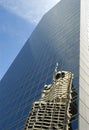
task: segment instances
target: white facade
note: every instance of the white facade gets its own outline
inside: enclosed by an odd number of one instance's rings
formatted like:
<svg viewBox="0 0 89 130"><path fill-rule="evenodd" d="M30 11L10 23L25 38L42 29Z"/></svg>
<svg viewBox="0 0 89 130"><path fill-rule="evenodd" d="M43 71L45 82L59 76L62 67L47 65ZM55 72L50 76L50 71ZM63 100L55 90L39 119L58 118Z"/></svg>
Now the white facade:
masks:
<svg viewBox="0 0 89 130"><path fill-rule="evenodd" d="M80 77L79 88L79 130L89 130L89 0L81 0L81 9L80 13L81 11L80 18L80 74L79 79Z"/></svg>

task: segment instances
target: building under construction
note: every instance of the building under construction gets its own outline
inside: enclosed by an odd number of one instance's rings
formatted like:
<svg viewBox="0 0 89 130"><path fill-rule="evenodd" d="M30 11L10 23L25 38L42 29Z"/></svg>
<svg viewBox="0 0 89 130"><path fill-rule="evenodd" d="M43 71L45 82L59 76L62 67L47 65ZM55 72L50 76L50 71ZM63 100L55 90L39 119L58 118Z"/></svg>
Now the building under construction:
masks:
<svg viewBox="0 0 89 130"><path fill-rule="evenodd" d="M65 71L55 71L53 78L53 80L52 84L46 85L44 85L44 90L43 88L42 94L40 100L33 103L31 110L27 119L27 121L24 130L68 130L70 129L70 125L71 113L71 108L72 92L72 84L73 74L71 72Z"/></svg>

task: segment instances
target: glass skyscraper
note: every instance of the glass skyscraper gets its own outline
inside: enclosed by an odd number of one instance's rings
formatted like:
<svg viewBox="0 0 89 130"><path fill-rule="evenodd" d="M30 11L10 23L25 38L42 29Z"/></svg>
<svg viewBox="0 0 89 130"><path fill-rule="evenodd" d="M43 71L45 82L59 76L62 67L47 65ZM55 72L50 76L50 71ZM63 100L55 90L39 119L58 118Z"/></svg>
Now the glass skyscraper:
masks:
<svg viewBox="0 0 89 130"><path fill-rule="evenodd" d="M89 126L89 105L88 101L89 97L89 77L88 73L89 69L89 52L88 47L89 47L88 43L89 41L88 37L89 31L89 27L88 23L89 19L88 17L89 15L88 4L89 0L84 1L84 0L77 0L62 0L58 4L45 14L20 52L3 78L0 83L0 130L20 130L24 129L25 122L33 102L39 100L44 84L48 84L52 82L52 78L56 62L58 62L59 66L58 70L69 71L74 74L73 85L74 97L72 106L75 110L73 116L71 120L71 126L72 130L84 130L84 129L88 130Z"/></svg>

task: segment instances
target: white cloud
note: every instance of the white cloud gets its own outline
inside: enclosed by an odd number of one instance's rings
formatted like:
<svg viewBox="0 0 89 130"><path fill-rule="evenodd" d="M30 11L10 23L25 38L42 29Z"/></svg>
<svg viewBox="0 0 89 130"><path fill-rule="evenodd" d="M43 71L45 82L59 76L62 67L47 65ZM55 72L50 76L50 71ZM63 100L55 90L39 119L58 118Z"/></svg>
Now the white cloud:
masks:
<svg viewBox="0 0 89 130"><path fill-rule="evenodd" d="M37 24L43 15L56 4L61 0L0 0L0 5L14 13L22 17L28 21L30 21L32 23Z"/></svg>

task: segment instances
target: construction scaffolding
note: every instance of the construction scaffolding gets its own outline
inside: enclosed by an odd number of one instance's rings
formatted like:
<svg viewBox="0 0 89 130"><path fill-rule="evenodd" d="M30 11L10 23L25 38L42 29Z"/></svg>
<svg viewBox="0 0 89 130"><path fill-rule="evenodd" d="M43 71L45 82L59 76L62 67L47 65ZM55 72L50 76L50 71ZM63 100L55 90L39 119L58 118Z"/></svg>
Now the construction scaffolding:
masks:
<svg viewBox="0 0 89 130"><path fill-rule="evenodd" d="M72 98L72 84L73 74L71 72L65 71L55 71L55 72L53 76L53 80L52 84L46 85L44 85L44 88L42 92L41 98L37 101L33 103L31 110L28 116L26 124L24 130L69 130L70 128L69 123L70 125L70 120L72 115L71 113L70 106Z"/></svg>

